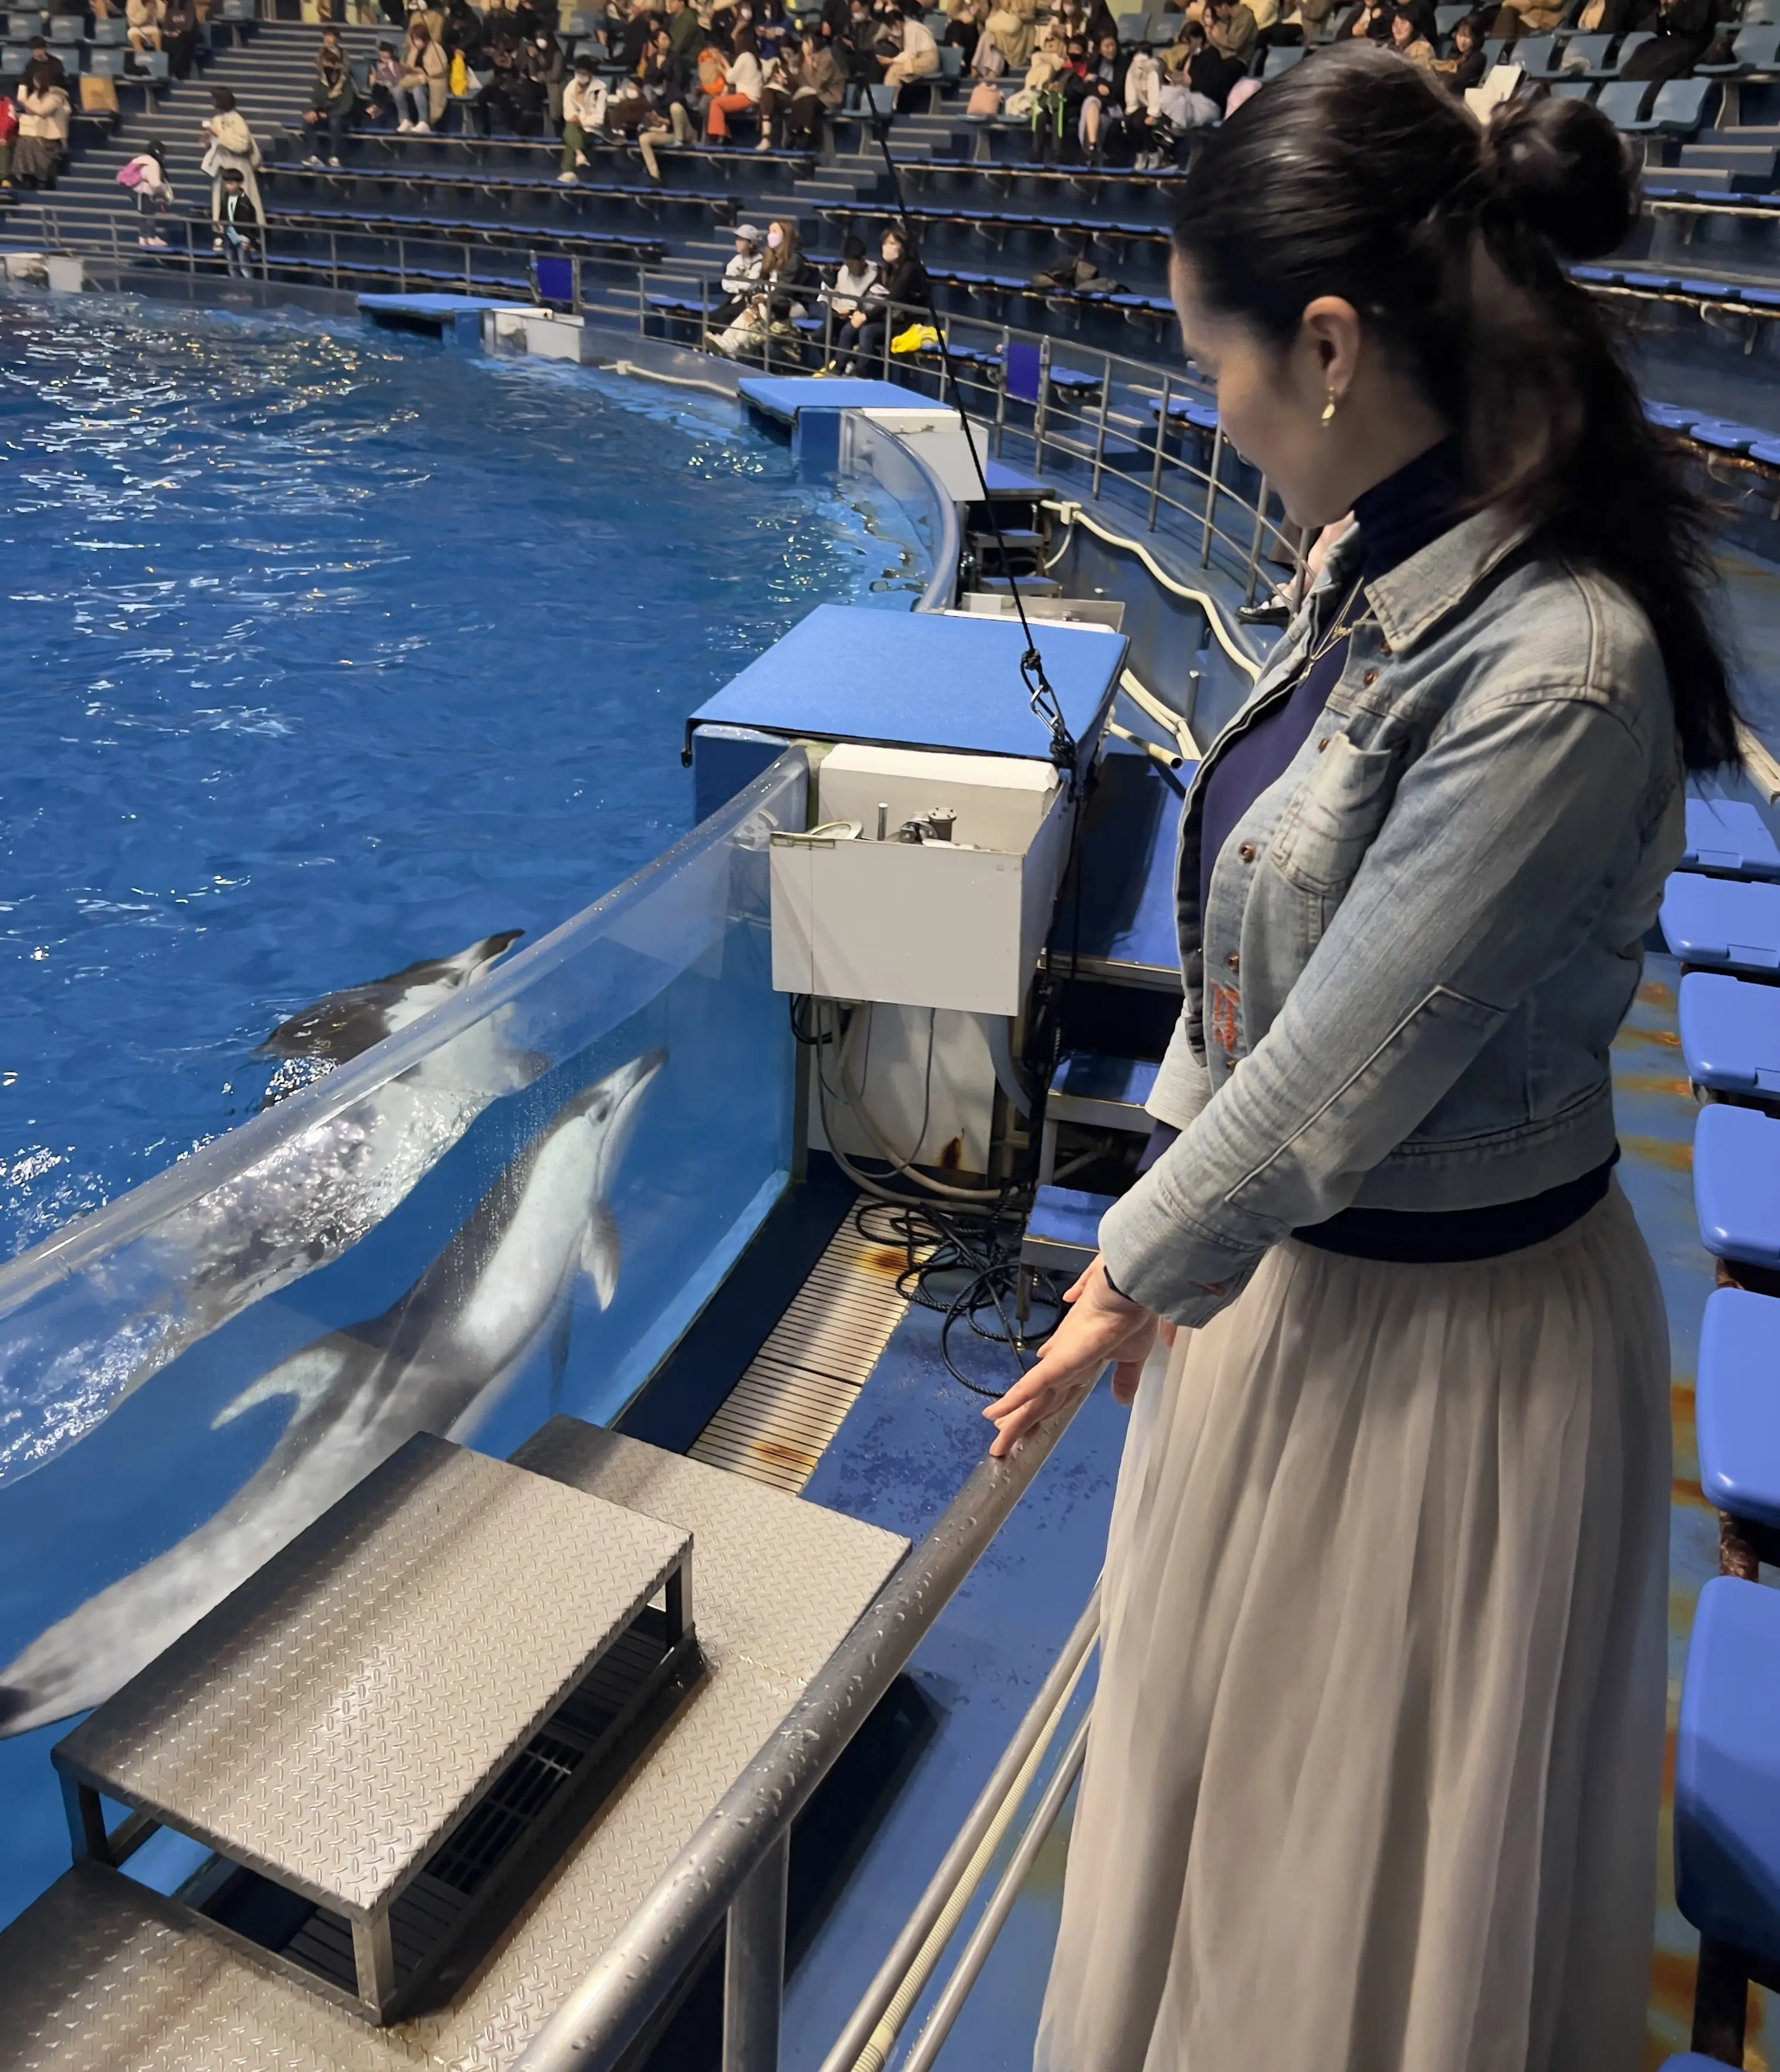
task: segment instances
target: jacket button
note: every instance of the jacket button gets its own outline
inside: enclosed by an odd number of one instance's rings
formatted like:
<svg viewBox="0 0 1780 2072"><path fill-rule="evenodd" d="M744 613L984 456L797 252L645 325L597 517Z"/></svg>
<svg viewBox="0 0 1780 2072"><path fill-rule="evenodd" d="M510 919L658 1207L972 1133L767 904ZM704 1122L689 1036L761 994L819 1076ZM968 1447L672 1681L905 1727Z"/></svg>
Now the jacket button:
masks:
<svg viewBox="0 0 1780 2072"><path fill-rule="evenodd" d="M1250 863L1254 861L1256 853L1255 846L1252 844L1245 843L1241 845L1238 852L1240 860L1245 863Z"/></svg>
<svg viewBox="0 0 1780 2072"><path fill-rule="evenodd" d="M1329 746L1332 737L1324 737L1318 742L1318 753L1326 752Z"/></svg>
<svg viewBox="0 0 1780 2072"><path fill-rule="evenodd" d="M1378 672L1375 669L1369 669L1364 674L1362 680L1363 687L1370 688L1376 682Z"/></svg>
<svg viewBox="0 0 1780 2072"><path fill-rule="evenodd" d="M1239 952L1230 952L1226 960L1228 966L1232 971L1239 970Z"/></svg>

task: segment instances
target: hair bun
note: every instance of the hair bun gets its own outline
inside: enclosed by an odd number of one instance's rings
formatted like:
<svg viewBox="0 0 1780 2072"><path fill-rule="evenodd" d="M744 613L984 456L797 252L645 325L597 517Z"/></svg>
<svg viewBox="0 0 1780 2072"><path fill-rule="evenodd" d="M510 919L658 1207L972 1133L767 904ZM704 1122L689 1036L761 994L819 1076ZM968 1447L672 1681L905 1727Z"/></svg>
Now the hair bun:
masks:
<svg viewBox="0 0 1780 2072"><path fill-rule="evenodd" d="M1491 200L1520 224L1543 238L1564 257L1580 261L1607 255L1624 243L1638 212L1638 170L1629 143L1600 111L1583 100L1545 96L1498 105L1485 133L1484 151Z"/></svg>

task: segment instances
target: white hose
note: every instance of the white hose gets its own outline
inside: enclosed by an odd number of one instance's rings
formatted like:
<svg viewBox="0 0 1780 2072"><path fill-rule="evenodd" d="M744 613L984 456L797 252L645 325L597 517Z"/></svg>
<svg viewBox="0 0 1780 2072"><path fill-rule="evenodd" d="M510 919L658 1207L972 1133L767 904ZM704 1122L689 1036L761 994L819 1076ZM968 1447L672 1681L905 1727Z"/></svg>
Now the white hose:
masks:
<svg viewBox="0 0 1780 2072"><path fill-rule="evenodd" d="M666 384L701 390L732 402L738 400L736 392L718 384L695 378L675 376L641 366L625 359L620 359L610 364L612 371L621 375L649 380Z"/></svg>
<svg viewBox="0 0 1780 2072"><path fill-rule="evenodd" d="M881 2072L900 2034L994 1858L1072 1700L1092 1651L1085 1651L993 1819L869 2041L855 2062L854 2072Z"/></svg>

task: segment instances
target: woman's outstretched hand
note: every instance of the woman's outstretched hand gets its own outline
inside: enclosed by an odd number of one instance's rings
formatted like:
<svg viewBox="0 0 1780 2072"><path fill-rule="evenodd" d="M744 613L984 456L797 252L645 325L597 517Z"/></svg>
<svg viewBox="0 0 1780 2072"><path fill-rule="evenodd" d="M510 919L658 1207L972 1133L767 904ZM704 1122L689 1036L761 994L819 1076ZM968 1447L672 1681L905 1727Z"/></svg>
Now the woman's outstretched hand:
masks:
<svg viewBox="0 0 1780 2072"><path fill-rule="evenodd" d="M1160 1321L1152 1311L1115 1291L1098 1257L1064 1297L1067 1308L1057 1329L1040 1350L1035 1363L1004 1396L986 1407L983 1414L998 1427L989 1451L992 1457L1004 1458L1024 1435L1092 1387L1108 1363L1115 1363L1114 1394L1121 1404L1132 1401L1142 1368L1156 1341ZM1172 1331L1163 1327L1171 1343Z"/></svg>

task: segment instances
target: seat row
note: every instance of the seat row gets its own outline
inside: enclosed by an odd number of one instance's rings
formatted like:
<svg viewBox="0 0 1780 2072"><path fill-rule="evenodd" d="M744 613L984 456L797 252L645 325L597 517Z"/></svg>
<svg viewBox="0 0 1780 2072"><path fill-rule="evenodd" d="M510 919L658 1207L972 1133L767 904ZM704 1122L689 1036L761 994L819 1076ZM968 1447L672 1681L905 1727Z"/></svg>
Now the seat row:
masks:
<svg viewBox="0 0 1780 2072"><path fill-rule="evenodd" d="M1695 1416L1701 1491L1720 1516L1720 1572L1702 1591L1690 1642L1679 1721L1674 1790L1677 1903L1702 1937L1691 2043L1702 2064L1743 2063L1747 1984L1780 1984L1780 1593L1758 1587L1760 1562L1780 1560L1780 850L1754 808L1735 801L1689 801L1686 857L1666 891L1661 927L1683 966L1678 1011L1683 1057L1701 1106L1694 1138L1694 1198L1701 1242L1720 1264L1701 1328Z"/></svg>

